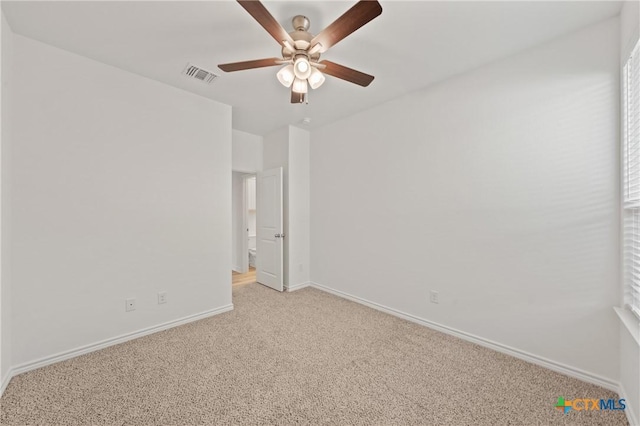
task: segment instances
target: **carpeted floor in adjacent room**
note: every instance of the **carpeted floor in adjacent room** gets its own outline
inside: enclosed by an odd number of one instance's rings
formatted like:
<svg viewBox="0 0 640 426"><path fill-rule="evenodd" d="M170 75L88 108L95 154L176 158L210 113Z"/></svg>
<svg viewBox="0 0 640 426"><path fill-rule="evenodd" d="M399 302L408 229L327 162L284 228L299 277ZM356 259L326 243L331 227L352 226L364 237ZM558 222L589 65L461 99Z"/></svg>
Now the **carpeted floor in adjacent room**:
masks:
<svg viewBox="0 0 640 426"><path fill-rule="evenodd" d="M296 424L375 425L589 424L626 425L624 413L604 411L563 413L553 408L558 398L618 398L613 392L594 386L310 288L291 293L279 293L255 283L233 287L235 311L138 339L14 377L1 400L1 425L51 424L142 425Z"/></svg>

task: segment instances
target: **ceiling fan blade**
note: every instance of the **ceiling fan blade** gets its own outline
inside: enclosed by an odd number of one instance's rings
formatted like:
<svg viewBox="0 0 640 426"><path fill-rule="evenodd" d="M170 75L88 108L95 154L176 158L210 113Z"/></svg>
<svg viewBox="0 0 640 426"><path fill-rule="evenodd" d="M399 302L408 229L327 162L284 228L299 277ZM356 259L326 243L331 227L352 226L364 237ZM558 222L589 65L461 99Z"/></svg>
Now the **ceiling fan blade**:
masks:
<svg viewBox="0 0 640 426"><path fill-rule="evenodd" d="M292 89L291 94L291 103L293 104L304 103L306 99L306 94L302 93L294 92Z"/></svg>
<svg viewBox="0 0 640 426"><path fill-rule="evenodd" d="M327 74L332 76L361 86L366 87L374 80L374 76L366 74L356 70L328 61L324 60L318 63L325 66L322 70L322 73Z"/></svg>
<svg viewBox="0 0 640 426"><path fill-rule="evenodd" d="M293 45L294 41L288 33L269 12L261 2L257 0L238 0L238 3L268 32L281 46L286 41Z"/></svg>
<svg viewBox="0 0 640 426"><path fill-rule="evenodd" d="M250 69L280 65L282 62L282 58L268 58L264 59L254 60L239 62L223 64L217 65L220 69L226 72L230 72Z"/></svg>
<svg viewBox="0 0 640 426"><path fill-rule="evenodd" d="M323 53L343 39L378 16L382 13L382 8L378 1L361 0L312 39L310 43L313 50L315 45L320 43L321 47L316 51Z"/></svg>

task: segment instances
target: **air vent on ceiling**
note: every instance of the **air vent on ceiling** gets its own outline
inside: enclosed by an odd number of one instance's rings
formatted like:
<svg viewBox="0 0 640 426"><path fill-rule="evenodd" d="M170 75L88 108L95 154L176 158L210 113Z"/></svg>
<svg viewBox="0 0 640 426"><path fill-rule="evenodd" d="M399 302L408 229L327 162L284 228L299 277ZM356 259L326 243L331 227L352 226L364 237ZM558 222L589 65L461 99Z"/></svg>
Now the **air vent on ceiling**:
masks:
<svg viewBox="0 0 640 426"><path fill-rule="evenodd" d="M186 68L184 69L183 74L206 83L211 84L218 76L214 74L199 67L195 66L191 64L187 64Z"/></svg>

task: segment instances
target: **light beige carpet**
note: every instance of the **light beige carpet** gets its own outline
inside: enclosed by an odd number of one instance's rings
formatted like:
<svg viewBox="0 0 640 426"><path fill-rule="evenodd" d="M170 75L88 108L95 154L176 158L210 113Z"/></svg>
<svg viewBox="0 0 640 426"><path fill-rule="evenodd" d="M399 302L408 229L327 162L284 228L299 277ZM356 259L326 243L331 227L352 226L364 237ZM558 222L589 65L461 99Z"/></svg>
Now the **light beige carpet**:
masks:
<svg viewBox="0 0 640 426"><path fill-rule="evenodd" d="M312 288L282 294L257 284L234 287L234 311L132 341L14 377L0 402L2 425L51 424L165 425L276 424L394 425L575 424L627 424L623 412L571 412L566 415L554 408L557 398L618 398L614 393L336 297Z"/></svg>

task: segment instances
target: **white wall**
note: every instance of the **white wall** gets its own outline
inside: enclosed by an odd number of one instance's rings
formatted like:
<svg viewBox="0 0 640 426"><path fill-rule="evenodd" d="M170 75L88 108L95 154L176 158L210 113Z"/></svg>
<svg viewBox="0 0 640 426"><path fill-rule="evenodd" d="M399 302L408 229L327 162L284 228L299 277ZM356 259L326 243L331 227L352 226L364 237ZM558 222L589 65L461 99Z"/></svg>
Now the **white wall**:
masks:
<svg viewBox="0 0 640 426"><path fill-rule="evenodd" d="M234 129L232 130L232 170L253 173L260 171L262 168L263 137Z"/></svg>
<svg viewBox="0 0 640 426"><path fill-rule="evenodd" d="M17 366L64 351L187 316L231 305L230 249L231 231L231 111L230 107L17 35L14 36L14 68L14 92L11 187L12 195L13 365ZM125 313L125 298L137 298L137 311ZM158 291L168 291L168 304L157 305Z"/></svg>
<svg viewBox="0 0 640 426"><path fill-rule="evenodd" d="M618 379L618 322L612 309L619 299L619 124L619 26L615 18L313 131L311 146L311 278L313 282L558 363L565 364L614 384ZM440 304L429 303L429 290L439 291Z"/></svg>
<svg viewBox="0 0 640 426"><path fill-rule="evenodd" d="M640 1L635 0L633 1L625 1L622 3L622 7L620 15L620 36L621 58L623 62L627 59L626 58L631 52L640 37Z"/></svg>
<svg viewBox="0 0 640 426"><path fill-rule="evenodd" d="M627 317L627 323L636 325L628 327L621 321L619 325L620 329L620 380L627 402L627 413L631 423L640 421L640 325L634 315L627 311L622 313L623 317ZM622 67L640 38L640 1L625 1L623 5L620 17L620 46L621 50L620 63ZM622 299L619 306L623 306Z"/></svg>
<svg viewBox="0 0 640 426"><path fill-rule="evenodd" d="M629 315L628 321L636 321L635 327L627 328L624 324L620 323L620 377L621 387L624 394L622 397L626 399L627 409L627 415L631 424L638 424L640 411L639 412L640 396L640 334L636 316ZM631 329L637 335L633 336L630 332Z"/></svg>
<svg viewBox="0 0 640 426"><path fill-rule="evenodd" d="M9 161L10 155L11 121L10 117L11 105L12 58L13 54L13 34L3 13L1 19L1 86L0 90L1 106L1 133L0 156L1 167L0 186L0 286L0 388L6 385L9 378L8 374L11 366L11 296L9 258L10 216L9 191L10 165Z"/></svg>
<svg viewBox="0 0 640 426"><path fill-rule="evenodd" d="M289 125L288 174L288 182L289 216L288 227L285 238L289 245L289 251L287 263L288 267L288 279L287 286L291 288L309 283L310 279L309 271L310 267L310 135L308 131Z"/></svg>
<svg viewBox="0 0 640 426"><path fill-rule="evenodd" d="M241 258L242 254L243 222L242 208L243 210L243 179L244 173L240 172L233 172L232 175L232 263L231 269L237 272L242 272Z"/></svg>
<svg viewBox="0 0 640 426"><path fill-rule="evenodd" d="M263 137L263 165L262 170L265 170L278 167L285 167L288 171L288 162L289 158L288 154L289 146L289 127L283 127Z"/></svg>

